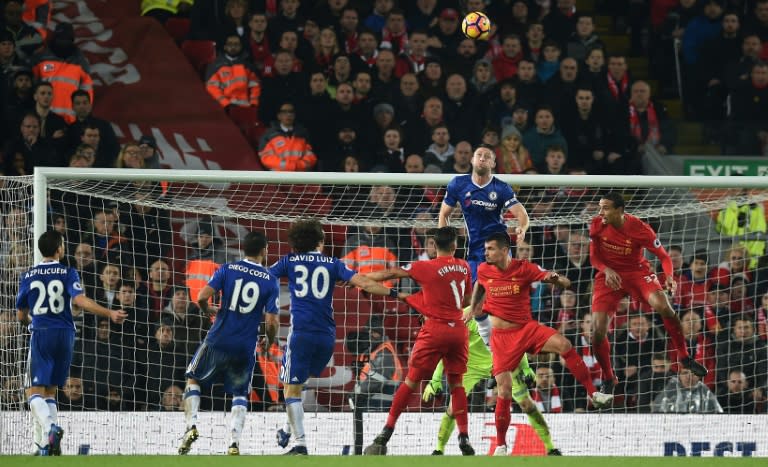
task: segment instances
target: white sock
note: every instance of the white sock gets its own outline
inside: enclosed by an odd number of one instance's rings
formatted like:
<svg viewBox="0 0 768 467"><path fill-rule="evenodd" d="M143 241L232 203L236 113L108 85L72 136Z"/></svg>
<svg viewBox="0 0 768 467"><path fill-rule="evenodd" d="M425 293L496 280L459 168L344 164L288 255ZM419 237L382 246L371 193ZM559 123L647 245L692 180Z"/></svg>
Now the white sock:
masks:
<svg viewBox="0 0 768 467"><path fill-rule="evenodd" d="M292 432L291 426L290 419L286 419L286 421L283 427L283 431L286 433L291 434Z"/></svg>
<svg viewBox="0 0 768 467"><path fill-rule="evenodd" d="M48 406L51 418L52 419L54 424L58 425L57 410L57 404L55 399L46 399L46 402Z"/></svg>
<svg viewBox="0 0 768 467"><path fill-rule="evenodd" d="M475 319L478 326L478 331L486 346L488 346L490 341L491 325L488 315L484 315L484 316L476 318Z"/></svg>
<svg viewBox="0 0 768 467"><path fill-rule="evenodd" d="M239 445L240 439L244 426L248 403L246 397L234 397L233 400L231 410L230 437L230 444L235 443Z"/></svg>
<svg viewBox="0 0 768 467"><path fill-rule="evenodd" d="M293 434L294 441L294 445L301 446L306 446L306 443L304 429L304 414L302 402L300 398L288 398L286 401L286 410Z"/></svg>
<svg viewBox="0 0 768 467"><path fill-rule="evenodd" d="M42 427L36 417L33 417L33 430L34 442L35 444L34 449L38 449L40 447L44 447L47 443L43 437L43 431Z"/></svg>
<svg viewBox="0 0 768 467"><path fill-rule="evenodd" d="M52 420L48 405L40 395L33 395L29 400L28 404L33 415L41 426L42 431L47 435L47 433L55 422ZM45 445L48 445L47 441L45 441Z"/></svg>
<svg viewBox="0 0 768 467"><path fill-rule="evenodd" d="M188 385L185 390L184 395L184 405L186 428L188 429L197 424L199 407L200 405L200 385Z"/></svg>

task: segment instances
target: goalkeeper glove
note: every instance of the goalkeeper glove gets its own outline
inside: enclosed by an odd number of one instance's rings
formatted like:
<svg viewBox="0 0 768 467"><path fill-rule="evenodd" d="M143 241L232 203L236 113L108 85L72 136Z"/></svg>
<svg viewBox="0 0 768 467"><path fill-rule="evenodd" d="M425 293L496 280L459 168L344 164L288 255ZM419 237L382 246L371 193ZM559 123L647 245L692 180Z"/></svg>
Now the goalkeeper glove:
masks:
<svg viewBox="0 0 768 467"><path fill-rule="evenodd" d="M535 372L530 367L523 371L523 381L528 388L532 389L536 387L536 379Z"/></svg>
<svg viewBox="0 0 768 467"><path fill-rule="evenodd" d="M423 393L422 400L428 403L432 401L435 397L440 396L442 392L442 388L441 384L432 382L430 381L425 388Z"/></svg>

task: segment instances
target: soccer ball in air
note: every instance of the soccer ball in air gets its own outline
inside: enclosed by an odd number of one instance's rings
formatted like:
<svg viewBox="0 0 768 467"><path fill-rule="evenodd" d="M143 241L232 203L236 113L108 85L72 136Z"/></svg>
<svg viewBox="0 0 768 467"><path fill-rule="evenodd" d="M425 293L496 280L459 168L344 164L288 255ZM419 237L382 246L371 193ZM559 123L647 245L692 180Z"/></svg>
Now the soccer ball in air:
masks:
<svg viewBox="0 0 768 467"><path fill-rule="evenodd" d="M462 30L466 37L476 40L487 40L491 30L491 21L483 12L469 12L464 18L462 22Z"/></svg>

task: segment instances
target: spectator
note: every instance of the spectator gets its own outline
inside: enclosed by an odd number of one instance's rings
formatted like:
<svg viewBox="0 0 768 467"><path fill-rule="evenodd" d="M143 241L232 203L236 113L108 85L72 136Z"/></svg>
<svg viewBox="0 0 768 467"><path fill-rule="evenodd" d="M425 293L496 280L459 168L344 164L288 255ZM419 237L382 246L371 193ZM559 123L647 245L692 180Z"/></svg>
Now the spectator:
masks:
<svg viewBox="0 0 768 467"><path fill-rule="evenodd" d="M541 19L544 29L548 36L561 44L565 44L575 28L576 15L575 0L556 0L556 7L549 10Z"/></svg>
<svg viewBox="0 0 768 467"><path fill-rule="evenodd" d="M23 115L31 111L34 107L34 101L32 97L33 74L30 69L22 68L14 72L9 82L10 87L4 95L2 101L5 107L2 112L3 121L8 128L0 129L0 134L3 143L17 135L14 128L21 120Z"/></svg>
<svg viewBox="0 0 768 467"><path fill-rule="evenodd" d="M443 124L439 124L432 128L431 138L433 143L424 149L424 158L426 166L433 165L439 167L446 163L449 158L455 153L455 147L450 144L451 136L448 126Z"/></svg>
<svg viewBox="0 0 768 467"><path fill-rule="evenodd" d="M171 284L172 272L167 262L159 258L151 264L149 270L149 278L145 283L141 284L137 290L138 299L137 303L139 308L148 310L150 318L152 322L159 322L162 311L171 301L173 293L173 288Z"/></svg>
<svg viewBox="0 0 768 467"><path fill-rule="evenodd" d="M441 170L443 173L464 174L470 173L472 169L470 161L472 157L472 147L470 143L466 141L461 141L456 144L453 156L447 160Z"/></svg>
<svg viewBox="0 0 768 467"><path fill-rule="evenodd" d="M71 100L72 93L77 90L87 91L93 101L93 82L90 76L90 69L87 61L75 44L73 27L70 23L62 22L57 25L49 41L48 48L34 57L33 71L37 79L51 82L53 86L53 100L51 104L51 110L61 116L69 123L73 123L76 119Z"/></svg>
<svg viewBox="0 0 768 467"><path fill-rule="evenodd" d="M505 128L513 125L513 114L515 110L522 107L518 101L517 82L510 79L502 82L498 84L498 94L492 98L488 107L488 113L486 119L490 125L497 126L501 128Z"/></svg>
<svg viewBox="0 0 768 467"><path fill-rule="evenodd" d="M554 117L560 118L562 113L562 107L563 103L570 103L574 101L576 92L580 85L579 78L579 63L575 60L571 58L565 58L560 63L559 73L549 80L545 86L545 93L550 97L547 101L552 108Z"/></svg>
<svg viewBox="0 0 768 467"><path fill-rule="evenodd" d="M742 81L734 91L731 98L732 105L730 117L735 123L733 130L734 134L731 138L733 148L731 152L742 154L755 154L764 155L768 150L768 111L760 102L764 102L764 99L768 99L768 63L762 62L756 62L752 68L750 75L750 79Z"/></svg>
<svg viewBox="0 0 768 467"><path fill-rule="evenodd" d="M594 19L591 14L582 14L577 15L575 27L575 31L569 39L567 44L566 55L581 62L585 61L589 50L596 48L604 49L606 47L595 33Z"/></svg>
<svg viewBox="0 0 768 467"><path fill-rule="evenodd" d="M526 38L526 53L535 63L542 59L543 45L546 36L544 32L544 28L540 21L534 20L527 23Z"/></svg>
<svg viewBox="0 0 768 467"><path fill-rule="evenodd" d="M749 267L749 253L746 247L741 244L733 244L726 252L727 259L719 264L708 273L709 280L723 286L728 287L733 279L737 274L741 274L746 280L751 280L752 276Z"/></svg>
<svg viewBox="0 0 768 467"><path fill-rule="evenodd" d="M624 387L624 393L628 398L627 405L636 405L639 389L639 375L644 370L650 368L652 355L656 352L664 351L665 345L665 339L652 324L645 313L639 312L630 315L626 330L619 333L615 339L613 355L618 376Z"/></svg>
<svg viewBox="0 0 768 467"><path fill-rule="evenodd" d="M122 280L117 284L116 306L125 312L128 316L125 322L119 325L111 323L112 331L115 335L120 337L120 341L125 348L129 349L129 354L124 357L129 359L136 365L141 359L138 350L146 349L150 334L149 329L150 318L147 309L137 308L137 304L136 283L128 280ZM139 367L136 372L140 372Z"/></svg>
<svg viewBox="0 0 768 467"><path fill-rule="evenodd" d="M708 127L712 132L720 133L715 128L719 124L713 124L712 120L722 120L726 117L725 108L727 94L725 72L729 63L737 61L741 54L742 37L740 27L740 19L738 13L734 11L729 11L722 16L722 27L719 35L711 39L701 46L699 52L706 51L707 59L700 61L698 68L700 75L700 84L702 88L702 101L698 109L699 116L706 122L710 122Z"/></svg>
<svg viewBox="0 0 768 467"><path fill-rule="evenodd" d="M408 33L406 28L405 15L404 11L398 8L391 8L386 15L385 24L381 31L382 40L380 46L383 49L390 49L397 55L405 54L410 46Z"/></svg>
<svg viewBox="0 0 768 467"><path fill-rule="evenodd" d="M497 163L496 172L500 174L518 174L523 173L533 167L528 150L522 145L522 136L513 125L512 127L505 127L502 132L501 142L496 157Z"/></svg>
<svg viewBox="0 0 768 467"><path fill-rule="evenodd" d="M47 139L40 136L41 121L39 116L33 112L24 116L20 124L20 136L10 141L6 146L3 152L3 156L5 164L4 172L5 176L32 175L35 166L43 166L64 167L66 163L64 157L58 154L53 146Z"/></svg>
<svg viewBox="0 0 768 467"><path fill-rule="evenodd" d="M83 237L83 241L93 246L95 250L95 257L99 260L104 261L115 260L120 255L123 244L126 242L126 238L117 229L117 220L115 215L111 210L105 209L95 209L93 214L88 231Z"/></svg>
<svg viewBox="0 0 768 467"><path fill-rule="evenodd" d="M369 164L373 173L378 171L392 173L399 173L404 172L405 152L402 143L402 131L397 127L391 127L384 131L382 139L383 141L383 147L376 152L374 160ZM381 105L389 105L387 104L378 104Z"/></svg>
<svg viewBox="0 0 768 467"><path fill-rule="evenodd" d="M360 32L358 39L358 50L355 54L359 60L370 69L375 66L379 51L378 48L378 40L376 35L372 31L364 30Z"/></svg>
<svg viewBox="0 0 768 467"><path fill-rule="evenodd" d="M327 90L331 98L338 101L337 90L344 85L351 85L352 77L352 66L349 56L343 53L339 53L333 57ZM354 89L352 93L354 97Z"/></svg>
<svg viewBox="0 0 768 467"><path fill-rule="evenodd" d="M215 41L220 44L224 44L230 35L235 34L243 40L250 35L248 28L248 21L249 17L248 12L249 5L247 0L227 0L225 4L223 17L216 27L215 37Z"/></svg>
<svg viewBox="0 0 768 467"><path fill-rule="evenodd" d="M122 168L141 169L145 168L145 161L143 157L143 152L136 141L128 142L123 145L118 155L116 163L116 168Z"/></svg>
<svg viewBox="0 0 768 467"><path fill-rule="evenodd" d="M573 231L567 236L567 253L565 257L558 259L558 270L571 280L571 290L577 293L577 300L581 303L587 303L594 276L596 272L592 267L589 256L589 240L581 233ZM559 160L564 159L563 151L555 147L548 150L548 156L550 165L553 160Z"/></svg>
<svg viewBox="0 0 768 467"><path fill-rule="evenodd" d="M762 43L759 37L753 34L747 34L742 38L740 53L733 56L724 66L724 81L727 93L730 95L745 82L749 81L751 71L755 64L759 62L762 51Z"/></svg>
<svg viewBox="0 0 768 467"><path fill-rule="evenodd" d="M159 323L148 345L146 356L146 381L138 387L146 388L144 400L148 410L156 410L160 405L163 390L171 385L182 385L186 357L183 353L178 351L178 347L174 339L173 328L169 323Z"/></svg>
<svg viewBox="0 0 768 467"><path fill-rule="evenodd" d="M348 235L341 260L350 268L361 274L397 267L397 245L384 234L382 227L373 225L359 227L358 233ZM372 218L382 218L382 210L376 210L370 213Z"/></svg>
<svg viewBox="0 0 768 467"><path fill-rule="evenodd" d="M281 105L286 102L300 102L306 94L306 84L308 80L302 72L294 70L294 55L289 51L282 49L275 52L274 66L268 77L265 67L265 76L262 82L262 96L259 107L259 119L263 122L270 122L276 118Z"/></svg>
<svg viewBox="0 0 768 467"><path fill-rule="evenodd" d="M671 364L664 351L653 354L650 368L641 371L639 379L639 391L637 408L640 413L650 413L652 410L652 403L664 390L665 385L674 374L670 371Z"/></svg>
<svg viewBox="0 0 768 467"><path fill-rule="evenodd" d="M594 91L600 88L604 81L604 77L606 72L605 55L605 50L601 48L592 48L587 51L585 59L584 80L588 83L590 88Z"/></svg>
<svg viewBox="0 0 768 467"><path fill-rule="evenodd" d="M702 46L719 35L722 29L722 14L723 10L720 0L705 0L702 5L703 9L702 14L695 17L688 23L682 38L682 56L685 64L684 81L685 87L684 94L691 103L703 100L703 84L700 80L699 65Z"/></svg>
<svg viewBox="0 0 768 467"><path fill-rule="evenodd" d="M78 376L71 374L66 381L62 391L57 391L57 405L59 410L64 411L75 411L96 410L96 402L94 398L95 394L90 391L85 393L82 379Z"/></svg>
<svg viewBox="0 0 768 467"><path fill-rule="evenodd" d="M367 349L362 354L368 356L367 361L361 368L355 389L355 393L363 397L358 399L359 405L373 411L388 410L391 405L394 395L404 375L402 365L397 355L397 350L385 333L383 320L383 316L377 315L372 315L365 329L357 336L358 340L364 340L367 333L368 341Z"/></svg>
<svg viewBox="0 0 768 467"><path fill-rule="evenodd" d="M43 38L38 30L23 19L24 2L21 0L7 0L3 6L3 29L7 30L12 33L16 46L16 53L21 61L27 63L31 60L33 56L44 44Z"/></svg>
<svg viewBox="0 0 768 467"><path fill-rule="evenodd" d="M466 140L472 142L476 142L481 129L482 120L484 113L481 102L477 99L472 91L468 89L466 79L459 73L450 74L445 83L444 115L444 119L450 133L451 140L456 141Z"/></svg>
<svg viewBox="0 0 768 467"><path fill-rule="evenodd" d="M373 10L369 16L365 19L364 24L368 29L379 35L382 35L386 20L387 17L394 7L394 0L374 0Z"/></svg>
<svg viewBox="0 0 768 467"><path fill-rule="evenodd" d="M81 282L87 296L93 297L94 290L96 286L97 270L97 266L94 260L94 254L92 246L88 243L80 243L75 246L73 252L74 264L71 266L75 267L81 279Z"/></svg>
<svg viewBox="0 0 768 467"><path fill-rule="evenodd" d="M537 64L537 78L543 83L548 82L558 71L560 67L561 49L559 44L555 41L550 39L551 40L545 40L542 47L542 55Z"/></svg>
<svg viewBox="0 0 768 467"><path fill-rule="evenodd" d="M652 405L652 412L657 413L691 413L695 414L714 413L724 413L713 393L688 369L681 369L678 375L670 378L663 392L657 396Z"/></svg>
<svg viewBox="0 0 768 467"><path fill-rule="evenodd" d="M745 25L745 30L749 33L758 35L762 41L768 41L768 2L765 0L756 0L754 3L753 15L749 15Z"/></svg>
<svg viewBox="0 0 768 467"><path fill-rule="evenodd" d="M71 94L72 108L76 119L69 126L67 130L68 142L70 149L82 144L82 137L87 127L88 128L98 127L99 144L93 148L98 150L100 158L97 162L97 167L111 167L117 156L120 147L117 138L110 122L93 116L91 96L87 91L81 90L77 90Z"/></svg>
<svg viewBox="0 0 768 467"><path fill-rule="evenodd" d="M183 395L183 391L177 384L171 384L163 391L160 410L164 412L184 412Z"/></svg>
<svg viewBox="0 0 768 467"><path fill-rule="evenodd" d="M556 321L564 334L571 342L573 347L582 358L586 367L589 371L594 385L598 388L602 383L602 370L597 360L592 354L592 314L588 312L584 313L580 320L576 320L577 316L572 310L564 313L558 313ZM582 386L576 383L575 379L567 372L562 377L566 410L570 411L583 412L587 410L587 397L586 392ZM561 302L573 303L573 307L579 307L576 295L571 290L562 290L560 294Z"/></svg>
<svg viewBox="0 0 768 467"><path fill-rule="evenodd" d="M144 163L145 168L154 169L160 169L160 152L156 141L154 137L150 135L144 135L139 139L138 143Z"/></svg>
<svg viewBox="0 0 768 467"><path fill-rule="evenodd" d="M270 47L270 41L267 32L268 23L267 16L264 12L251 12L248 23L249 35L244 41L246 54L248 55L256 73L261 74L265 67L266 59L271 58Z"/></svg>
<svg viewBox="0 0 768 467"><path fill-rule="evenodd" d="M730 327L731 331L729 336L723 336L717 346L717 383L722 385L728 380L728 373L731 369L740 368L747 377L750 387L757 388L765 388L768 381L768 351L765 343L755 334L754 319L748 315L742 315L732 318Z"/></svg>
<svg viewBox="0 0 768 467"><path fill-rule="evenodd" d="M308 134L303 127L295 123L295 106L289 102L285 102L280 107L278 115L278 122L274 122L269 130L262 136L259 154L262 163L267 169L277 171L307 171L313 169L317 162L317 157L314 153L312 147L307 139Z"/></svg>
<svg viewBox="0 0 768 467"><path fill-rule="evenodd" d="M728 375L727 386L727 392L722 394L718 397L718 401L723 408L725 413L730 414L754 414L758 413L756 403L762 399L762 390L758 388L754 390L750 390L749 383L746 376L741 370L736 369L730 371Z"/></svg>
<svg viewBox="0 0 768 467"><path fill-rule="evenodd" d="M395 72L396 58L393 52L387 49L382 49L375 58L374 74L373 79L373 96L379 101L390 102L398 89L398 81Z"/></svg>
<svg viewBox="0 0 768 467"><path fill-rule="evenodd" d="M439 21L437 17L440 12L437 8L439 2L432 0L418 0L415 2L406 4L409 8L407 18L407 22L412 30L429 28Z"/></svg>
<svg viewBox="0 0 768 467"><path fill-rule="evenodd" d="M106 308L114 308L118 290L118 285L121 280L121 271L117 265L108 263L103 263L100 275L100 285L95 289L93 297L95 301ZM85 325L95 329L96 317L89 314L86 319L86 323L92 319L92 325Z"/></svg>
<svg viewBox="0 0 768 467"><path fill-rule="evenodd" d="M525 57L518 63L517 78L517 89L520 105L527 109L532 109L536 107L537 103L541 101L544 90L543 84L536 74L536 64L532 59Z"/></svg>
<svg viewBox="0 0 768 467"><path fill-rule="evenodd" d="M62 154L66 152L66 146L67 124L62 117L52 112L51 105L53 97L53 87L51 83L42 81L37 83L33 88L33 99L35 103L35 111L40 118L41 123L40 136L49 140L54 146L58 153Z"/></svg>
<svg viewBox="0 0 768 467"><path fill-rule="evenodd" d="M459 27L460 23L460 18L457 10L450 8L443 8L438 17L437 25L433 26L429 29L429 37L428 41L430 53L444 59L451 59L458 43L462 40L463 36Z"/></svg>
<svg viewBox="0 0 768 467"><path fill-rule="evenodd" d="M684 273L690 281L690 302L697 305L706 304L709 285L708 270L708 257L707 250L700 249L695 251L690 263L689 270Z"/></svg>
<svg viewBox="0 0 768 467"><path fill-rule="evenodd" d="M555 125L554 113L552 107L542 106L535 112L535 126L526 131L523 137L523 144L529 150L532 162L534 166L539 166L544 162L546 154L546 148L555 145L560 145L567 153L568 147L565 139Z"/></svg>
<svg viewBox="0 0 768 467"><path fill-rule="evenodd" d="M136 373L131 358L126 358L130 349L122 346L118 335L111 335L109 319L98 319L96 326L95 339L84 342L83 349L83 364L82 379L96 388L97 406L100 410L107 409L108 403L109 387L117 388L124 393L131 394L126 399L133 400L132 389L135 384L134 376Z"/></svg>
<svg viewBox="0 0 768 467"><path fill-rule="evenodd" d="M761 306L756 310L755 315L755 319L757 326L757 334L759 338L763 341L768 341L768 291L762 295L761 300Z"/></svg>
<svg viewBox="0 0 768 467"><path fill-rule="evenodd" d="M400 78L399 89L395 93L392 103L402 125L406 127L419 119L424 105L424 100L420 92L420 84L415 74L411 73L406 73Z"/></svg>
<svg viewBox="0 0 768 467"><path fill-rule="evenodd" d="M129 249L133 257L133 265L145 274L150 264L154 259L164 257L169 253L173 244L170 212L166 210L152 205L160 193L160 187L156 186L150 187L139 187L130 197L130 201L120 215L120 222L128 239Z"/></svg>
<svg viewBox="0 0 768 467"><path fill-rule="evenodd" d="M491 62L484 58L476 61L472 71L472 75L470 79L470 83L478 96L478 97L488 95L491 91L495 89L496 79Z"/></svg>
<svg viewBox="0 0 768 467"><path fill-rule="evenodd" d="M544 163L534 168L539 174L550 175L563 175L567 174L566 163L567 159L565 151L561 146L553 145L546 148Z"/></svg>
<svg viewBox="0 0 768 467"><path fill-rule="evenodd" d="M571 290L567 289L561 291L559 295L559 306L556 312L556 316L555 320L539 320L557 329L562 334L566 337L576 331L578 326L577 322L578 302L577 295ZM594 384L599 385L601 381L593 382ZM585 364L590 367L587 363L585 358ZM590 325L591 327L591 314L590 316Z"/></svg>
<svg viewBox="0 0 768 467"><path fill-rule="evenodd" d="M209 321L203 317L198 306L190 300L190 291L185 287L175 287L171 301L163 310L164 315L163 319L167 322L172 325L176 342L179 347L178 351L183 352L187 358L191 356L196 348L202 340L208 328Z"/></svg>
<svg viewBox="0 0 768 467"><path fill-rule="evenodd" d="M359 13L354 7L347 5L341 9L338 21L339 26L338 41L342 50L349 54L356 54L359 50ZM321 20L321 24L331 24L330 22L326 23Z"/></svg>
<svg viewBox="0 0 768 467"><path fill-rule="evenodd" d="M554 373L551 367L541 366L536 369L536 385L531 394L533 400L541 413L561 413L563 409L559 389L555 383Z"/></svg>
<svg viewBox="0 0 768 467"><path fill-rule="evenodd" d="M465 37L458 43L455 58L446 64L446 74L450 75L455 73L459 74L467 80L471 77L472 70L476 62L483 57L482 49L486 47L479 48L478 45L484 45L477 41Z"/></svg>
<svg viewBox="0 0 768 467"><path fill-rule="evenodd" d="M241 36L230 32L224 39L223 54L218 55L215 61L209 65L206 74L206 87L208 92L224 110L229 111L231 107L250 108L256 116L258 112L259 98L261 94L261 87L257 76L250 64L246 63Z"/></svg>
<svg viewBox="0 0 768 467"><path fill-rule="evenodd" d="M432 143L431 140L432 130L439 125L444 123L444 109L442 100L437 97L430 97L424 102L422 114L419 119L409 123L405 128L406 138L406 146L410 152L415 152L420 153Z"/></svg>
<svg viewBox="0 0 768 467"><path fill-rule="evenodd" d="M639 158L645 154L646 148L651 147L663 155L667 154L673 143L673 133L668 125L665 106L651 99L651 88L645 81L636 81L631 87L631 97L629 101L629 126L630 134L637 149L634 159L625 161L627 173L634 174L640 173L640 162Z"/></svg>
<svg viewBox="0 0 768 467"><path fill-rule="evenodd" d="M496 80L500 82L510 78L514 78L517 73L517 66L523 56L522 42L519 36L511 34L502 38L502 54L492 62Z"/></svg>
<svg viewBox="0 0 768 467"><path fill-rule="evenodd" d="M598 109L595 104L595 98L592 89L585 87L581 87L576 91L575 104L564 108L562 122L563 133L569 148L568 158L574 167L581 167L591 174L604 174L611 173L614 165L622 156L614 140L616 131L608 124L608 120Z"/></svg>
<svg viewBox="0 0 768 467"><path fill-rule="evenodd" d="M598 85L596 89L600 89L600 93L597 97L600 105L605 111L608 118L621 118L625 115L630 96L630 85L632 81L628 68L625 55L615 54L611 54L608 58L607 72L604 76L604 81Z"/></svg>
<svg viewBox="0 0 768 467"><path fill-rule="evenodd" d="M709 373L704 378L702 382L707 385L710 389L715 389L716 369L715 345L712 335L704 330L705 319L704 319L705 311L703 307L682 311L680 316L682 332L686 340L690 355L698 362L708 369Z"/></svg>

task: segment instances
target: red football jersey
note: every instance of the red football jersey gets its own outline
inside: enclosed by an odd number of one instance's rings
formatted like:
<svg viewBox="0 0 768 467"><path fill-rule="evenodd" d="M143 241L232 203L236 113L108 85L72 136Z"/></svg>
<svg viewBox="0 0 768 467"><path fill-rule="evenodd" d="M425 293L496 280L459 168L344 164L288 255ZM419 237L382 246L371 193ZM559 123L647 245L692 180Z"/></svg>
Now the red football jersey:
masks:
<svg viewBox="0 0 768 467"><path fill-rule="evenodd" d="M655 254L663 249L653 229L646 223L634 216L624 213L625 221L621 228L616 228L608 224L604 224L601 217L595 217L590 226L589 234L596 253L603 264L617 272L635 272L639 271L652 272L649 261L644 257L644 248Z"/></svg>
<svg viewBox="0 0 768 467"><path fill-rule="evenodd" d="M497 266L482 263L478 266L477 281L485 288L485 301L483 307L483 311L512 323L524 324L532 320L530 291L532 283L542 280L547 276L548 271L535 264L525 260L512 259L506 270L500 270Z"/></svg>
<svg viewBox="0 0 768 467"><path fill-rule="evenodd" d="M425 261L416 261L403 268L409 271L410 276L421 286L422 290L424 306L417 310L429 318L436 318L448 320L462 320L464 296L471 293L471 282L470 267L465 260L448 256Z"/></svg>

